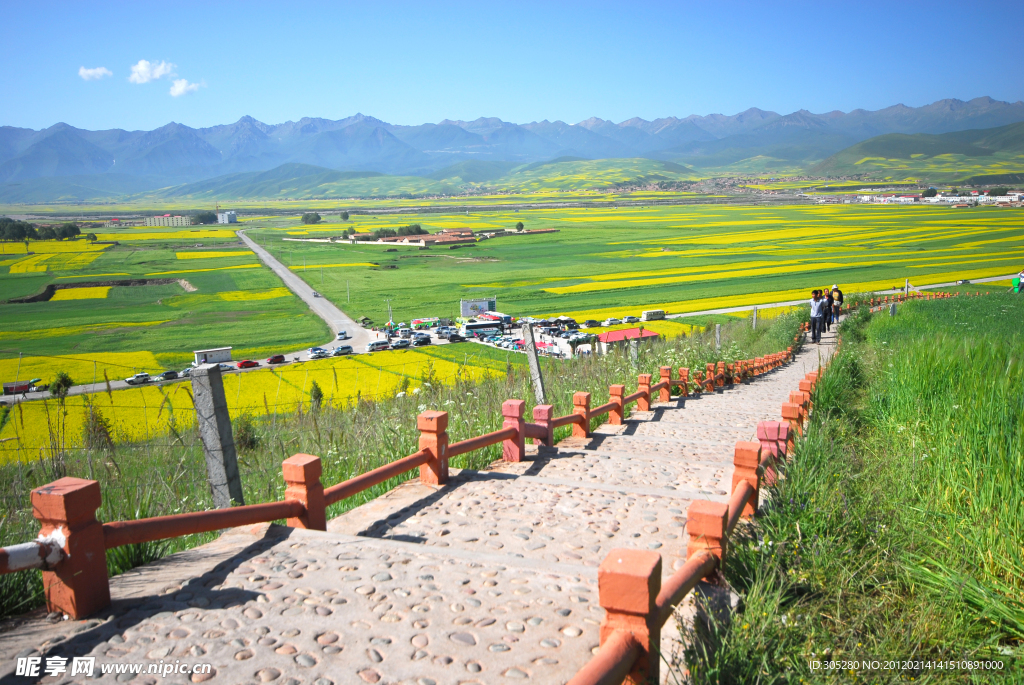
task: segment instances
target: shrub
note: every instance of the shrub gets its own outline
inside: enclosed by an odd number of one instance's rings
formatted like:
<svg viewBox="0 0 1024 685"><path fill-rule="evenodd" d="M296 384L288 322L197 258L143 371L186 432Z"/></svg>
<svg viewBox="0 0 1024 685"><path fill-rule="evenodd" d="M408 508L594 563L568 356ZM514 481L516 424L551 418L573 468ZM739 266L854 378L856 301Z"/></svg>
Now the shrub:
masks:
<svg viewBox="0 0 1024 685"><path fill-rule="evenodd" d="M311 412L316 413L320 410L323 404L324 394L318 383L314 379L311 383L309 395L310 395L310 408Z"/></svg>
<svg viewBox="0 0 1024 685"><path fill-rule="evenodd" d="M260 436L257 429L257 422L251 412L246 411L239 414L235 421L234 430L234 439L236 447L243 451L251 451L257 448L260 443Z"/></svg>

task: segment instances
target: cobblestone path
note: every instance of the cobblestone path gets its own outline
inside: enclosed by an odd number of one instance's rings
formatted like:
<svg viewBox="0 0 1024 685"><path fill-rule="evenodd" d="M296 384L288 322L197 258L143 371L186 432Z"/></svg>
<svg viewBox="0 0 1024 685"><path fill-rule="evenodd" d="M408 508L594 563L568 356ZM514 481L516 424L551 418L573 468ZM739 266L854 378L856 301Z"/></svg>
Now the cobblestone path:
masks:
<svg viewBox="0 0 1024 685"><path fill-rule="evenodd" d="M192 682L309 685L375 683L431 685L437 683L564 682L588 660L598 645L598 627L603 615L597 597L596 568L612 547L633 547L660 551L666 576L683 563L686 548L685 511L694 499L728 500L735 441L754 438L758 421L779 420L781 405L832 346L808 346L795 361L748 384L692 399L655 404L650 412L634 412L623 426L603 426L591 438L564 440L558 447L533 450L527 462L495 464L489 471L454 471L450 484L435 490L412 480L381 497L329 522L327 533L267 526L230 530L213 543L175 555L111 580L114 607L91 621L48 620L39 613L7 625L0 635L0 685L31 682L13 674L16 656L95 656L97 664L127 663L212 664L212 674L103 675L97 679L150 685ZM72 677L68 674L38 679L48 683L87 682L95 678ZM671 624L664 629L663 652L673 652Z"/></svg>

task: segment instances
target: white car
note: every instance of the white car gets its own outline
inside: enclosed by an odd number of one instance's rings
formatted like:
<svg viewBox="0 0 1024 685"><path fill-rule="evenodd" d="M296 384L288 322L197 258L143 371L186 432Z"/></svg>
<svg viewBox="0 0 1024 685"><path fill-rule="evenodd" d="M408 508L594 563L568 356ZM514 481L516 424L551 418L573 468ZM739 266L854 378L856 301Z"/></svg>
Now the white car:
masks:
<svg viewBox="0 0 1024 685"><path fill-rule="evenodd" d="M348 345L339 345L334 348L332 352L332 356L340 356L354 353L353 352L353 348Z"/></svg>
<svg viewBox="0 0 1024 685"><path fill-rule="evenodd" d="M148 373L138 373L124 380L127 385L138 385L148 383L152 380Z"/></svg>
<svg viewBox="0 0 1024 685"><path fill-rule="evenodd" d="M390 345L388 341L379 340L370 343L367 345L366 352L372 352L386 350L388 349Z"/></svg>
<svg viewBox="0 0 1024 685"><path fill-rule="evenodd" d="M622 321L616 318L607 318L602 324L603 327L613 326L614 325L618 325L622 323Z"/></svg>
<svg viewBox="0 0 1024 685"><path fill-rule="evenodd" d="M633 316L625 316L622 320L623 323L639 323L640 321L641 320L637 317Z"/></svg>

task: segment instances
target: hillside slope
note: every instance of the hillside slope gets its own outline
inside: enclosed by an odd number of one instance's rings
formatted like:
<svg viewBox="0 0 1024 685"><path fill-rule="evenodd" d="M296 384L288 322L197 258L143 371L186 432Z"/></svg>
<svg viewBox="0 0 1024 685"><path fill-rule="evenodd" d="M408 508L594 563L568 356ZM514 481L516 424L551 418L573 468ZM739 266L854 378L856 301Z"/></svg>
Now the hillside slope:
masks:
<svg viewBox="0 0 1024 685"><path fill-rule="evenodd" d="M885 134L853 145L829 157L809 170L810 174L821 176L843 176L863 174L869 177L890 178L906 178L915 177L938 181L959 181L982 175L1018 174L1024 172L1024 122L990 129L978 129L938 134Z"/></svg>

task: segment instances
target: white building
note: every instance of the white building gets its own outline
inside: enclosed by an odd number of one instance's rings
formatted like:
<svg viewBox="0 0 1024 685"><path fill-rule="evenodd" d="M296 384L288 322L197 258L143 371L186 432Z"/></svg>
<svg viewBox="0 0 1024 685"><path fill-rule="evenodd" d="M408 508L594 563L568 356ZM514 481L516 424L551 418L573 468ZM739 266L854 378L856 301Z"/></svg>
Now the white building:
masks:
<svg viewBox="0 0 1024 685"><path fill-rule="evenodd" d="M192 221L191 217L185 216L173 216L169 215L149 217L145 219L145 226L166 226L173 227L192 226Z"/></svg>
<svg viewBox="0 0 1024 685"><path fill-rule="evenodd" d="M225 212L221 212L217 214L217 224L226 224L237 223L236 211L227 211Z"/></svg>
<svg viewBox="0 0 1024 685"><path fill-rule="evenodd" d="M194 365L197 366L203 364L222 363L231 361L231 347L223 347L204 350L194 351L195 358Z"/></svg>

